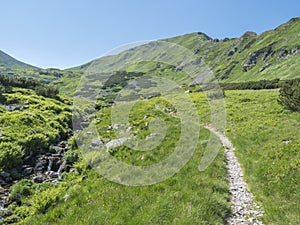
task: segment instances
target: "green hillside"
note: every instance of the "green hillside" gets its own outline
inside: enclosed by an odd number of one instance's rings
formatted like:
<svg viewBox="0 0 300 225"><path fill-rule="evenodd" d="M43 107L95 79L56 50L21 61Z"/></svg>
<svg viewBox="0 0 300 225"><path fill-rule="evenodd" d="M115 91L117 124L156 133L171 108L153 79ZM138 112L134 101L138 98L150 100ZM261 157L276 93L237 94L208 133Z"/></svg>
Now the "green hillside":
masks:
<svg viewBox="0 0 300 225"><path fill-rule="evenodd" d="M300 78L299 72L300 48L300 18L294 18L272 30L267 31L259 35L253 32L245 32L240 38L225 38L221 40L212 38L201 32L188 34L176 37L159 40L171 43L175 43L188 49L197 57L201 59L201 63L209 67L218 81L227 83L266 80L272 80L278 78L282 80ZM125 61L133 61L136 59L144 57L144 51L154 42L126 50L117 55L106 56L77 67L65 70L49 69L39 69L23 63L16 60L4 53L0 51L0 65L3 73L29 77L43 80L47 82L52 82L61 88L61 93L67 95L72 96L83 73L91 73L91 68L97 68L97 73L104 73L117 71L121 68L127 71L143 70L146 75L153 73L162 77L169 76L171 72L178 81L183 74L175 68L170 68L170 66L152 62L144 62L135 66L125 67L123 65ZM159 61L160 57L165 54L163 49L156 50L152 49L155 56L151 61ZM182 58L180 54L172 57Z"/></svg>
<svg viewBox="0 0 300 225"><path fill-rule="evenodd" d="M38 68L30 65L17 60L16 59L12 57L0 50L0 69L8 68L11 69L29 69Z"/></svg>
<svg viewBox="0 0 300 225"><path fill-rule="evenodd" d="M300 144L299 113L288 110L278 103L279 89L285 80L300 78L300 18L294 18L273 30L258 34L248 31L238 38L214 39L201 32L192 33L152 42L124 51L119 54L106 56L77 67L65 70L36 68L18 61L0 51L0 224L26 224L30 225L51 224L188 224L226 224L233 213L231 206L231 185L228 171L227 146L221 144L220 140L205 127L216 122L220 129L231 141L244 173L244 178L256 203L261 206L264 213L261 219L264 224L300 224L299 172L300 160L299 150ZM137 169L126 177L122 176L127 165L146 169L161 162L163 168L171 157L170 169L174 174L161 182L155 183L150 179L162 176L170 171L159 169L150 177L144 177L132 186L126 184L127 179L136 180L142 176ZM183 150L188 149L191 143L195 148L190 156L184 150L182 155L175 151L179 143L183 143ZM210 90L216 83L206 84L215 77L224 90ZM191 157L181 170L174 168L187 155ZM107 164L109 157L123 163L124 167ZM147 140L161 137L159 144L152 147ZM201 169L201 162L212 161L205 170ZM111 167L113 172L114 177L108 177ZM296 93L300 80L292 91ZM121 120L124 115L128 116L128 121ZM184 113L190 116L185 122ZM116 112L120 105L125 107Z"/></svg>
<svg viewBox="0 0 300 225"><path fill-rule="evenodd" d="M194 155L191 160L179 173L163 182L155 185L140 187L129 187L114 183L107 180L88 167L85 160L81 160L73 165L74 172L64 174L63 178L59 184L52 186L41 184L23 187L31 193L25 197L21 197L21 206L11 205L9 211L12 215L4 221L11 222L27 217L21 224L155 224L224 224L230 214L228 185L227 181L224 152L220 151L217 157L207 170L200 172L197 168L207 144L208 133L206 129L201 128L201 136ZM299 194L297 190L299 186L299 154L297 150L299 143L299 114L284 110L277 102L278 90L268 90L254 91L247 91L226 91L226 106L228 110L227 118L229 122L226 131L236 147L236 153L245 171L245 177L256 200L262 205L264 212L263 223L268 224L296 224L299 220ZM129 151L126 147L121 146L110 152L115 157L120 160L137 165L148 165L160 160L169 152L162 151L157 153ZM149 101L140 102L138 106L133 110L132 119L137 135L146 136L150 133L144 126L147 119L143 119L144 115L157 114L151 104L164 103L158 98L154 98ZM110 109L105 108L97 112L96 118L102 117L102 121L97 122L98 130L103 141L115 138L115 134L108 129L110 122ZM209 107L203 93L194 93L190 95L197 104L202 125L209 122L209 118L203 116L209 114ZM167 113L159 115L170 124L171 135L164 144L167 151L175 144L178 136L176 118ZM14 187L15 193L24 193L24 189Z"/></svg>
<svg viewBox="0 0 300 225"><path fill-rule="evenodd" d="M299 78L300 42L300 18L294 18L273 30L267 31L259 35L253 32L247 32L238 38L227 38L220 40L211 38L201 32L188 34L181 36L160 40L171 43L175 43L188 49L197 57L202 60L202 65L204 64L209 67L215 77L222 83L241 82L265 80L272 80L277 78L282 80ZM76 83L81 75L86 72L91 73L91 68L98 68L97 73L118 71L122 66L122 70L131 71L142 70L147 75L155 73L163 77L169 76L172 72L178 81L182 75L176 68L170 68L169 65L163 65L160 63L148 62L144 62L129 68L123 67L124 62L133 61L139 58L143 58L145 48L154 43L150 43L142 46L127 50L117 55L106 56L75 68L68 69L67 71L72 71L73 75L63 76L54 82L62 87L62 93L70 94L75 91ZM153 60L158 60L166 53L161 49L157 50L153 50L152 54L157 56ZM176 58L181 59L182 55L171 55Z"/></svg>

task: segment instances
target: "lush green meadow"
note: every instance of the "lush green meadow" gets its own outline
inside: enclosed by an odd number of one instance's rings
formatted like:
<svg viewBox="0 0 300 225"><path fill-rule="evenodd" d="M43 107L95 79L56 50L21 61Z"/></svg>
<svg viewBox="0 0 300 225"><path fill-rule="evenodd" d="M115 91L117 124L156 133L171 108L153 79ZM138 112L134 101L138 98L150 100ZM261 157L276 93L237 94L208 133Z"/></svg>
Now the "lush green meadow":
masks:
<svg viewBox="0 0 300 225"><path fill-rule="evenodd" d="M298 113L285 110L277 103L278 95L278 90L267 90L253 91L249 90L247 91L227 91L226 96L228 125L227 136L231 139L236 150L236 154L245 172L245 178L251 191L254 195L256 200L263 206L265 212L263 219L266 224L299 224L300 220L300 196L299 192L300 182L300 175L299 171L300 163L300 114Z"/></svg>
<svg viewBox="0 0 300 225"><path fill-rule="evenodd" d="M109 181L99 175L93 169L84 171L85 163L82 161L77 164L78 171L86 177L82 181L81 176L71 175L66 176L68 182L60 184L69 186L60 189L61 194L57 196L57 203L55 207L50 207L46 210L46 214L38 214L28 218L23 224L224 224L230 212L230 207L225 157L222 150L212 164L205 171L199 172L198 167L206 147L206 144L210 134L205 128L200 129L201 134L193 157L179 172L172 177L160 183L148 186L137 187L125 186ZM180 129L178 133L178 118L172 116L163 109L158 110L151 106L158 103L162 107L167 107L164 101L155 98L148 101L141 101L136 109L134 109L130 119L134 127L132 133L138 133L140 138L144 138L149 134L149 130L144 124L154 115L159 116L166 121L168 129L165 140L160 148L154 149L154 152L137 152L121 147L116 148L110 153L120 160L135 165L147 165L156 163L166 157L174 147L180 135ZM96 124L103 140L114 138L114 132L106 132L110 119L110 109L103 109L96 114L103 119ZM201 110L207 112L207 107L204 96L202 95L203 106ZM39 193L39 197L50 193ZM146 113L149 118L143 118ZM143 161L141 158L143 153Z"/></svg>
<svg viewBox="0 0 300 225"><path fill-rule="evenodd" d="M22 205L12 204L9 209L13 214L9 221L16 221L28 217L19 224L224 224L230 213L229 193L224 152L220 151L213 163L204 171L200 172L198 167L206 147L210 132L201 127L199 141L193 157L185 167L172 177L161 183L148 186L138 187L124 186L107 180L98 174L82 159L73 166L77 172L63 175L63 180L57 185L35 184L29 187L30 195L22 198ZM299 166L300 162L299 151L300 145L299 141L300 135L299 126L300 114L283 109L277 102L278 96L278 90L263 90L257 91L246 90L242 91L226 91L226 103L227 119L226 134L232 141L236 150L236 154L245 172L245 178L256 200L264 209L263 221L267 224L299 224L299 207L300 203L299 188ZM149 165L157 162L170 154L170 148L175 145L179 135L178 118L171 115L167 109L169 105L158 98L154 98L149 101L143 101L133 110L130 120L134 127L132 131L144 138L151 133L145 124L151 119L151 115L160 117L166 121L167 127L176 134L167 133L161 149L157 148L154 155L149 152L135 152L123 147L118 147L111 152L115 157L128 163L138 165ZM54 112L68 106L59 101L35 96L34 92L23 89L15 89L13 93L7 95L8 101L17 98L21 102L29 101L29 110L34 116L36 107L44 109L43 115L49 122L59 119ZM110 122L110 111L107 107L97 112L97 116L102 118L96 123L99 131L104 141L115 138L114 131L106 132ZM209 107L203 93L190 93L199 111L201 124L210 123L210 114ZM14 138L13 131L18 125L24 132L29 128L27 123L11 125L2 128L4 134L10 138ZM13 122L14 113L2 110L2 120ZM69 140L70 149L77 149L73 139ZM14 187L14 194L24 191L23 187ZM160 104L162 108L156 111L152 104ZM35 119L37 127L31 129L36 129L42 124ZM25 112L15 112L16 116ZM34 98L40 98L36 104ZM143 154L144 161L140 160ZM6 116L11 119L5 120ZM145 118L146 113L149 117Z"/></svg>

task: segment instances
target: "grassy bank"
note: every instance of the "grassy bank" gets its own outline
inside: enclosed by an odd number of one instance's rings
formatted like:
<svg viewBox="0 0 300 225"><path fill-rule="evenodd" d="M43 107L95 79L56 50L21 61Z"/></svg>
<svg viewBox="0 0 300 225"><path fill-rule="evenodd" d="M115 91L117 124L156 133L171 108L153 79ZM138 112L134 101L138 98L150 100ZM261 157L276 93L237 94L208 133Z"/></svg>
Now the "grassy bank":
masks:
<svg viewBox="0 0 300 225"><path fill-rule="evenodd" d="M300 180L299 165L300 167L300 130L299 128L300 114L291 112L283 109L277 102L278 94L278 90L262 90L260 91L227 91L226 95L228 123L227 135L232 141L236 149L236 154L245 172L245 178L250 187L251 192L255 195L256 200L262 204L265 210L264 219L265 224L299 224L300 220L300 196L299 192Z"/></svg>

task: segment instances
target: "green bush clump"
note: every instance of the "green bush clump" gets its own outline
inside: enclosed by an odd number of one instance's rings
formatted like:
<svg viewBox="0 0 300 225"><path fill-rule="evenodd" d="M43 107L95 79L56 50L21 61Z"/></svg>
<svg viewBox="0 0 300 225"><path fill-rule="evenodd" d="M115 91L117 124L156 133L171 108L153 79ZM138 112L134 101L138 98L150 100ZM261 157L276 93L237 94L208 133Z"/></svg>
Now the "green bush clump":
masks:
<svg viewBox="0 0 300 225"><path fill-rule="evenodd" d="M47 189L41 192L39 192L33 195L29 202L34 213L45 213L49 207L50 208L52 206L57 204L61 199L66 188L62 186L58 186L60 187L49 189Z"/></svg>
<svg viewBox="0 0 300 225"><path fill-rule="evenodd" d="M21 146L20 146L15 143L7 142L1 142L0 145L0 169L10 169L22 162L22 157L24 156L24 152Z"/></svg>
<svg viewBox="0 0 300 225"><path fill-rule="evenodd" d="M42 83L38 80L30 78L20 77L17 76L13 77L9 77L4 75L0 75L0 83L4 85L2 86L9 88L14 87L18 87L31 89L35 89L36 93L45 97L54 97L59 93L58 88L52 85L47 85L43 83Z"/></svg>
<svg viewBox="0 0 300 225"><path fill-rule="evenodd" d="M36 153L37 152L47 149L49 146L48 139L44 134L38 133L40 134L36 134L30 135L23 140L22 143L23 146L26 151L27 152L31 152L31 151Z"/></svg>
<svg viewBox="0 0 300 225"><path fill-rule="evenodd" d="M286 81L283 83L279 92L279 97L278 102L286 108L290 110L300 112L300 79L294 79L296 80L292 80Z"/></svg>
<svg viewBox="0 0 300 225"><path fill-rule="evenodd" d="M34 193L34 188L35 190L36 184L31 180L27 179L23 179L11 187L10 198L9 196L10 201L12 201L21 202L25 197L29 196Z"/></svg>
<svg viewBox="0 0 300 225"><path fill-rule="evenodd" d="M6 99L5 98L3 95L4 91L5 91L5 87L4 86L0 84L0 102L2 102Z"/></svg>
<svg viewBox="0 0 300 225"><path fill-rule="evenodd" d="M77 153L73 151L67 151L64 156L65 159L68 164L73 164L73 163L78 161L78 157L79 158Z"/></svg>
<svg viewBox="0 0 300 225"><path fill-rule="evenodd" d="M274 89L279 88L280 84L280 79L275 79L273 80L264 80L252 81L236 83L220 83L221 88L225 90L251 90L270 89Z"/></svg>

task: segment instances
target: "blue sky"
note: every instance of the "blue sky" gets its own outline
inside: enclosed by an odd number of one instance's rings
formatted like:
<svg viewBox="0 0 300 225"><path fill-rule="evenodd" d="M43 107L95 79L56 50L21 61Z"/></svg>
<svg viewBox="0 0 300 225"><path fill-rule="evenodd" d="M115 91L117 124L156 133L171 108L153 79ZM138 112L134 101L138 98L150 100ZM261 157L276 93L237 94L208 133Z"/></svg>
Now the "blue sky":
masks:
<svg viewBox="0 0 300 225"><path fill-rule="evenodd" d="M0 49L22 61L44 68L52 67L65 68L80 65L102 55L115 47L132 42L147 40L152 40L201 31L214 38L239 37L246 31L250 30L260 33L268 29L272 29L294 17L300 16L300 0L273 1L255 0L248 1L236 0L215 0L211 1L191 0L144 0L125 0L121 1L111 0L104 1L100 0L53 0L49 1L33 0L11 0L7 1L1 0L0 25Z"/></svg>

